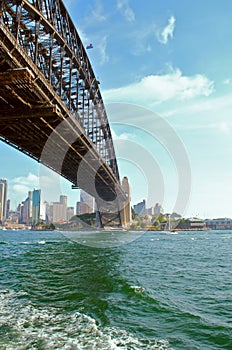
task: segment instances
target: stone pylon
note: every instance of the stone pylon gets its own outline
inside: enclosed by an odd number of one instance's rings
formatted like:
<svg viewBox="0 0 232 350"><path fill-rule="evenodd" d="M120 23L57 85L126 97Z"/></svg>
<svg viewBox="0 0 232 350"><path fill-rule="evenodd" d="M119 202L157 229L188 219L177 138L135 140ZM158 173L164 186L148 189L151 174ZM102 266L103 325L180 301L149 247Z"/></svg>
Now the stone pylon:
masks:
<svg viewBox="0 0 232 350"><path fill-rule="evenodd" d="M131 194L129 182L127 177L124 177L122 180L122 187L127 196L127 202L125 202L121 211L122 224L123 226L127 226L131 223L132 219L131 202Z"/></svg>

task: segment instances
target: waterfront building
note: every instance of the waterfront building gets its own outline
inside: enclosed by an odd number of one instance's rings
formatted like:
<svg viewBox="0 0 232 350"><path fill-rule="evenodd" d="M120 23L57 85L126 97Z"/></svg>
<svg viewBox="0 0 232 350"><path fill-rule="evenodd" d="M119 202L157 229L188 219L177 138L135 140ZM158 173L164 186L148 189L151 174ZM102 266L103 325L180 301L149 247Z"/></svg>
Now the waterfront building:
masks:
<svg viewBox="0 0 232 350"><path fill-rule="evenodd" d="M232 230L232 219L230 218L218 218L214 219L206 219L205 222L207 228L215 230Z"/></svg>
<svg viewBox="0 0 232 350"><path fill-rule="evenodd" d="M20 220L20 212L18 211L14 211L10 210L9 213L9 217L7 221L8 222L16 224L18 224Z"/></svg>
<svg viewBox="0 0 232 350"><path fill-rule="evenodd" d="M187 218L189 219L182 220L178 223L177 228L185 230L205 230L206 226L204 220L203 220L199 218Z"/></svg>
<svg viewBox="0 0 232 350"><path fill-rule="evenodd" d="M4 222L2 221L5 220L7 216L6 217L7 207L7 180L5 179L0 179L0 222Z"/></svg>
<svg viewBox="0 0 232 350"><path fill-rule="evenodd" d="M189 229L196 230L201 230L205 228L205 224L204 220L197 218L191 218L187 220L187 221L189 225Z"/></svg>

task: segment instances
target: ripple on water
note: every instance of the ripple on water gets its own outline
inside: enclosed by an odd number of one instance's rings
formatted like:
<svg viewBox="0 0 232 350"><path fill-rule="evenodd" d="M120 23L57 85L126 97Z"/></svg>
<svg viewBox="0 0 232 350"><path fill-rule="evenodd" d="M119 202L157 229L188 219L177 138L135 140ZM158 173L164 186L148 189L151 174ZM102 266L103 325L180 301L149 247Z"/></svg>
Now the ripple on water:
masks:
<svg viewBox="0 0 232 350"><path fill-rule="evenodd" d="M148 339L139 339L125 331L120 329L103 327L97 324L96 320L80 312L67 313L59 309L49 307L45 308L37 308L23 299L27 295L24 293L16 293L12 291L1 291L0 296L0 347L7 350L14 349L20 350L29 349L44 349L48 350L59 349L76 349L80 350L85 349L100 349L104 350L129 349L133 350L146 349L151 350L155 349L164 350L171 349L166 340Z"/></svg>

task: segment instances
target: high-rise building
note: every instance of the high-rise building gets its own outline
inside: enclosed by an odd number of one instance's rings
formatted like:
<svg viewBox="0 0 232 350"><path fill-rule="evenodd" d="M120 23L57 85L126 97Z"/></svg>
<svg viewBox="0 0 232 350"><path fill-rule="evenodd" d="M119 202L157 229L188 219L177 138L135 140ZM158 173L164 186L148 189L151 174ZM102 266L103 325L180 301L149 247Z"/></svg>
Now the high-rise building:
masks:
<svg viewBox="0 0 232 350"><path fill-rule="evenodd" d="M6 211L6 219L10 218L9 217L10 207L10 199L7 200Z"/></svg>
<svg viewBox="0 0 232 350"><path fill-rule="evenodd" d="M45 213L46 221L52 223L62 223L67 221L67 207L68 197L65 195L60 195L60 201L58 202L52 202L50 205L46 202L44 202L45 209ZM73 213L72 217L74 215Z"/></svg>
<svg viewBox="0 0 232 350"><path fill-rule="evenodd" d="M93 213L95 210L95 201L94 197L93 197L86 192L82 190L80 192L80 201L81 203L85 203L87 205L82 205L83 210L85 207L86 209L85 213ZM84 214L83 211L82 214Z"/></svg>
<svg viewBox="0 0 232 350"><path fill-rule="evenodd" d="M39 188L38 190L34 190L32 194L32 223L33 225L40 221L41 209L41 191Z"/></svg>
<svg viewBox="0 0 232 350"><path fill-rule="evenodd" d="M67 208L68 197L65 195L60 195L60 203L62 204Z"/></svg>
<svg viewBox="0 0 232 350"><path fill-rule="evenodd" d="M77 202L76 205L76 214L79 215L88 213L92 213L90 211L90 209L87 203L85 202Z"/></svg>
<svg viewBox="0 0 232 350"><path fill-rule="evenodd" d="M0 222L1 224L4 218L3 215L4 199L4 192L5 188L3 183L0 183Z"/></svg>
<svg viewBox="0 0 232 350"><path fill-rule="evenodd" d="M46 201L44 202L45 210L45 219L46 223L50 223L52 222L51 213L51 205Z"/></svg>
<svg viewBox="0 0 232 350"><path fill-rule="evenodd" d="M28 193L28 197L26 199L23 203L23 206L21 215L21 219L22 223L24 223L28 225L31 225L32 223L32 191L29 191Z"/></svg>
<svg viewBox="0 0 232 350"><path fill-rule="evenodd" d="M7 203L7 180L5 179L0 179L0 222L1 222L6 219Z"/></svg>
<svg viewBox="0 0 232 350"><path fill-rule="evenodd" d="M154 208L154 212L153 215L158 216L163 213L163 209L161 205L162 204L156 203Z"/></svg>
<svg viewBox="0 0 232 350"><path fill-rule="evenodd" d="M59 202L53 202L51 206L50 205L51 215L51 219L53 223L58 223L67 221L66 220L66 210L65 205Z"/></svg>
<svg viewBox="0 0 232 350"><path fill-rule="evenodd" d="M77 201L79 202L76 202L76 215L79 215L81 210L81 204L80 206L81 202Z"/></svg>
<svg viewBox="0 0 232 350"><path fill-rule="evenodd" d="M146 213L146 202L144 199L143 201L133 206L134 211L136 214L143 215Z"/></svg>

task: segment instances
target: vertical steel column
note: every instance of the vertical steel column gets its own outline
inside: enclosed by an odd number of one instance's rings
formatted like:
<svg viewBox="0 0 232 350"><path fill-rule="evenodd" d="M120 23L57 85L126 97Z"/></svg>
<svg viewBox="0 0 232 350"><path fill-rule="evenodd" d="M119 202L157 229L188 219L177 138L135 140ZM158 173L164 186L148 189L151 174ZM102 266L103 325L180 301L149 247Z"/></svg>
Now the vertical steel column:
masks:
<svg viewBox="0 0 232 350"><path fill-rule="evenodd" d="M35 50L34 59L34 63L37 65L39 53L39 38L40 22L40 18L35 20L36 21L35 26Z"/></svg>
<svg viewBox="0 0 232 350"><path fill-rule="evenodd" d="M16 7L16 17L15 32L15 36L18 43L18 34L20 26L21 16L22 9L21 5L22 1L18 1Z"/></svg>
<svg viewBox="0 0 232 350"><path fill-rule="evenodd" d="M64 50L62 46L61 48L61 56L60 71L60 92L59 90L60 94L61 99L62 98L62 94L63 84L62 80L63 72L63 68L64 54Z"/></svg>
<svg viewBox="0 0 232 350"><path fill-rule="evenodd" d="M69 71L69 108L71 111L71 101L72 85L72 61L70 57L69 62L69 66L70 64Z"/></svg>
<svg viewBox="0 0 232 350"><path fill-rule="evenodd" d="M50 45L49 50L49 69L48 78L50 83L51 83L52 73L52 59L53 47L54 33L50 34L50 43L49 47Z"/></svg>

